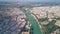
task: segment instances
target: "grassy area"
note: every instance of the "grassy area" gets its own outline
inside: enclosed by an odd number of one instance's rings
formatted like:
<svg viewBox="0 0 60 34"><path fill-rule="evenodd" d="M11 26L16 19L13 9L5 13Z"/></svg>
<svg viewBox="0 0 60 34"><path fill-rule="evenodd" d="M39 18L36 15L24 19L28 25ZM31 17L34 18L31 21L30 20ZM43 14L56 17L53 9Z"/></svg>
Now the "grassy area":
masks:
<svg viewBox="0 0 60 34"><path fill-rule="evenodd" d="M59 27L54 24L58 21L56 20L60 20L60 18L54 18L54 19L47 24L48 25L43 25L44 29L45 29L44 34L52 34L50 33L56 30L56 29L60 29L60 27ZM48 21L48 19L50 18L41 18L37 20L40 22Z"/></svg>
<svg viewBox="0 0 60 34"><path fill-rule="evenodd" d="M49 34L58 28L58 27L54 25L56 22L56 20L51 20L53 21L49 22L50 23L44 26L46 30L45 34Z"/></svg>
<svg viewBox="0 0 60 34"><path fill-rule="evenodd" d="M55 18L53 19L60 20L60 18Z"/></svg>
<svg viewBox="0 0 60 34"><path fill-rule="evenodd" d="M47 18L41 18L37 20L40 22L47 21L49 19Z"/></svg>

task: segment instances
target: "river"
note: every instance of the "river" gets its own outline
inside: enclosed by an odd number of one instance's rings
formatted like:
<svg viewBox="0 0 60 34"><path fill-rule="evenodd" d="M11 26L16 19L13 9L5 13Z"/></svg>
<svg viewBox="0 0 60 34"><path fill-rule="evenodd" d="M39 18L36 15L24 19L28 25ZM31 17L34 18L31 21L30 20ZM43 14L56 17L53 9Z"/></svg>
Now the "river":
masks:
<svg viewBox="0 0 60 34"><path fill-rule="evenodd" d="M26 8L20 8L20 10L24 12L27 17L29 22L32 24L33 28L33 34L41 34L42 33L39 26L37 21L35 19L29 12L24 9Z"/></svg>

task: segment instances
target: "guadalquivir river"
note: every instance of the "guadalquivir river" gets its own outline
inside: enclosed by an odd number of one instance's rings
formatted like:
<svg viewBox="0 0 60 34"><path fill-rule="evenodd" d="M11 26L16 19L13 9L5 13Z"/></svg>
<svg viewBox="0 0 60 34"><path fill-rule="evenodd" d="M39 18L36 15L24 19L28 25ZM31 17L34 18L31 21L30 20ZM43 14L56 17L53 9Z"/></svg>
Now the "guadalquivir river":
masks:
<svg viewBox="0 0 60 34"><path fill-rule="evenodd" d="M26 8L20 8L20 10L22 10L26 15L29 20L30 24L31 23L33 27L33 34L42 34L42 33L38 24L38 23L34 18L29 12L24 9Z"/></svg>

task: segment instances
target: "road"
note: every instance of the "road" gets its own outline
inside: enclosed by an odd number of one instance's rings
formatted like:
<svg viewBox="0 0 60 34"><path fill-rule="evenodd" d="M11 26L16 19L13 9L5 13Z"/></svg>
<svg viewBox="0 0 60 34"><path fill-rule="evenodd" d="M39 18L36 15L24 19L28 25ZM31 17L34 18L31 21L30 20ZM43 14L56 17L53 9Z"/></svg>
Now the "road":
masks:
<svg viewBox="0 0 60 34"><path fill-rule="evenodd" d="M33 28L33 34L41 34L41 31L37 21L35 19L30 13L23 8L19 9L21 10L25 13L27 17L29 22L32 24Z"/></svg>

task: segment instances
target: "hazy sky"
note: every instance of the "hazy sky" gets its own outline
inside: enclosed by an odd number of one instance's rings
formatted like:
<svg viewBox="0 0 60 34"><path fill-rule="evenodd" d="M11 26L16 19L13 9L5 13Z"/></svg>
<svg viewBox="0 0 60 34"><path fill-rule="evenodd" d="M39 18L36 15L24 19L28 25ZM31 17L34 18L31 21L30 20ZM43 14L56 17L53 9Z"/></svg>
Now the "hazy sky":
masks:
<svg viewBox="0 0 60 34"><path fill-rule="evenodd" d="M60 0L0 0L1 1L13 1L18 2L16 1L23 2L45 2L43 1L48 2L60 2Z"/></svg>

